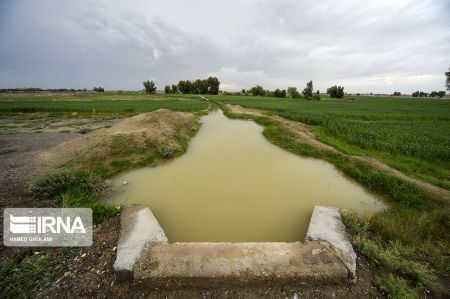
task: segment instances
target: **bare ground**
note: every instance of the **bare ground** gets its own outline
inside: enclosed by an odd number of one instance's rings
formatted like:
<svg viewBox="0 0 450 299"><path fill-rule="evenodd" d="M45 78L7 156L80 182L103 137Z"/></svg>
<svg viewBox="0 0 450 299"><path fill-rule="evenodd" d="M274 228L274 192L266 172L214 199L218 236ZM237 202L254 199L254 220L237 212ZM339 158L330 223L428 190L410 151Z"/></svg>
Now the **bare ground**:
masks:
<svg viewBox="0 0 450 299"><path fill-rule="evenodd" d="M426 192L439 198L450 199L450 191L407 175L396 169L374 158L365 156L354 156L345 154L339 151L335 148L318 140L311 131L312 126L298 122L289 120L279 116L273 115L269 115L262 111L255 109L244 108L244 107L237 105L232 105L228 104L227 106L233 113L245 114L257 116L263 116L268 117L280 123L292 133L298 139L319 149L336 153L338 153L355 161L362 161L368 163L376 170L387 173L417 186Z"/></svg>

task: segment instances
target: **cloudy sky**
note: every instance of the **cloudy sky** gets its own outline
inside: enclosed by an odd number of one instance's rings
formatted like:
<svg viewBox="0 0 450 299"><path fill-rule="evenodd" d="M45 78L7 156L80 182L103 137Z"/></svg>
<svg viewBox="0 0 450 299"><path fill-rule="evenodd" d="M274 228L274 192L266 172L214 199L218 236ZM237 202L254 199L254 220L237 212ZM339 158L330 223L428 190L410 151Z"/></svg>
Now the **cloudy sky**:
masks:
<svg viewBox="0 0 450 299"><path fill-rule="evenodd" d="M316 88L324 91L329 85L344 85L347 92L378 92L391 93L396 90L407 93L420 89L425 91L444 90L444 72L450 68L450 0L342 0L338 1L262 0L185 1L181 0L152 1L74 0L0 0L0 87L89 88L99 85L107 89L142 89L142 80L154 80L159 88L182 79L204 78L210 75L219 77L222 90L236 90L260 84L267 89L284 88L291 86L303 87L307 80L313 80Z"/></svg>

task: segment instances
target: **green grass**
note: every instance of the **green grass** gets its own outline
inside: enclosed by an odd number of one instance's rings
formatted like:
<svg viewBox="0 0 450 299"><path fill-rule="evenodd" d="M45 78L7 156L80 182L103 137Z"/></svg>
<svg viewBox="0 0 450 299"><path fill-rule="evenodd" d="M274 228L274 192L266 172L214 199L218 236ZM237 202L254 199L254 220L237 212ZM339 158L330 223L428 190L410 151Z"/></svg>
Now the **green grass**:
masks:
<svg viewBox="0 0 450 299"><path fill-rule="evenodd" d="M5 258L0 261L0 298L31 298L34 290L54 280L57 275L61 273L61 269L52 264L48 252L43 252L42 254L29 256L23 259L15 258Z"/></svg>
<svg viewBox="0 0 450 299"><path fill-rule="evenodd" d="M388 277L376 277L375 284L382 290L386 293L389 294L389 298L396 299L416 299L420 298L416 292L410 288L405 280L393 274L389 274Z"/></svg>
<svg viewBox="0 0 450 299"><path fill-rule="evenodd" d="M26 113L45 112L59 112L106 113L136 113L147 112L163 108L178 111L199 111L207 108L207 103L198 101L176 100L141 100L137 101L125 100L110 101L106 100L80 101L73 101L69 102L65 101L44 101L32 100L28 101L15 102L0 102L0 112L10 112L15 113L22 112Z"/></svg>
<svg viewBox="0 0 450 299"><path fill-rule="evenodd" d="M15 113L22 112L26 113L43 112L56 112L105 113L136 113L147 112L162 108L169 109L176 111L199 111L207 108L208 103L199 99L199 97L194 95L148 95L137 93L106 93L104 94L66 94L47 95L43 96L38 94L25 95L19 94L15 95L7 94L0 94L0 112L6 112Z"/></svg>
<svg viewBox="0 0 450 299"><path fill-rule="evenodd" d="M450 190L450 100L444 99L426 99L375 97L357 97L352 101L345 100L327 99L320 101L313 101L259 97L233 96L208 96L210 99L232 104L238 104L244 107L262 109L274 114L293 120L315 125L314 133L319 140L334 146L347 154L372 156L401 171L431 183Z"/></svg>
<svg viewBox="0 0 450 299"><path fill-rule="evenodd" d="M377 277L376 282L378 287L387 293L390 298L416 298L424 291L429 291L433 295L449 294L442 281L448 280L450 271L450 262L448 252L450 245L450 207L448 201L429 195L414 185L392 176L375 170L365 162L355 161L341 154L318 149L295 139L284 127L267 117L259 117L237 114L231 112L218 101L227 116L234 118L252 119L265 127L263 131L264 136L273 143L293 153L322 159L332 163L348 176L356 180L374 191L385 195L390 207L387 211L379 213L367 218L360 218L351 214L344 216L344 223L350 228L354 238L354 243L357 248L388 275L388 277Z"/></svg>

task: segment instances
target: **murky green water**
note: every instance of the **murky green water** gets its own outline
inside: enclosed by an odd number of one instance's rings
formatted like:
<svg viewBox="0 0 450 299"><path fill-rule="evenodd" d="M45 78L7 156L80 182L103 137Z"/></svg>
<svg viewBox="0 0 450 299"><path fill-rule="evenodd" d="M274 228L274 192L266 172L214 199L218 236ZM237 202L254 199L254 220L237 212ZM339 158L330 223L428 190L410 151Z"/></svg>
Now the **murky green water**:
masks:
<svg viewBox="0 0 450 299"><path fill-rule="evenodd" d="M219 109L202 118L203 125L197 135L192 139L187 152L183 156L162 165L135 170L116 177L113 181L114 192L105 201L117 203L135 203L149 206L168 236L170 242L187 241L300 241L304 238L313 208L316 204L350 208L362 213L367 210L378 211L385 207L378 197L338 172L331 164L315 159L299 157L271 144L262 135L263 128L251 121L233 120L226 118ZM123 185L123 180L129 184Z"/></svg>

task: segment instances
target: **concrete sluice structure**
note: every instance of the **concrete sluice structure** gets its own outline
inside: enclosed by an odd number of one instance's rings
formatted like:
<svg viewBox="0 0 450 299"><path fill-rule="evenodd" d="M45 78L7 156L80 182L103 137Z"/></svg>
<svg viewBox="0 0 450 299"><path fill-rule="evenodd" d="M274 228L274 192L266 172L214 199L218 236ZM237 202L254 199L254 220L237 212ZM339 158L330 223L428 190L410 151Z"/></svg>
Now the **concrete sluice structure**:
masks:
<svg viewBox="0 0 450 299"><path fill-rule="evenodd" d="M117 256L114 266L118 279L139 281L147 288L201 288L255 286L280 286L284 285L295 286L337 284L352 281L356 278L356 256L346 235L345 228L341 220L339 209L334 207L315 206L311 219L305 242L220 242L216 243L206 242L169 243L160 225L148 207L136 205L124 206L121 215L121 229L117 249Z"/></svg>

